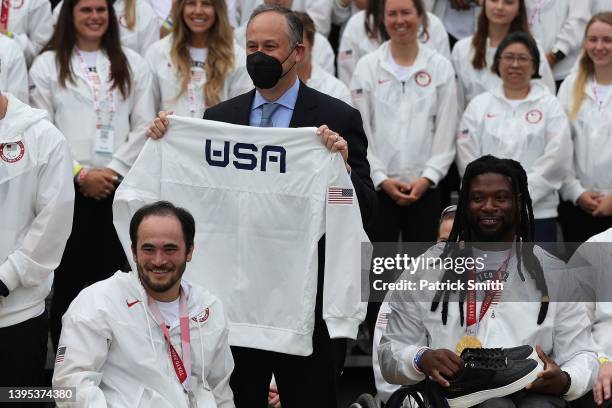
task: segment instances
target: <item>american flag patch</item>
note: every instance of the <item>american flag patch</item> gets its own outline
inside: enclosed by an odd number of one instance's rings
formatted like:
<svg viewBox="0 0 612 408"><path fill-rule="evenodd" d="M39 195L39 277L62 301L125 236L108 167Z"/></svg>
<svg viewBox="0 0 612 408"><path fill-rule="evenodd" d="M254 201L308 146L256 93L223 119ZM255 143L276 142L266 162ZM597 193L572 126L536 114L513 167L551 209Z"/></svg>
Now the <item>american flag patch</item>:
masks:
<svg viewBox="0 0 612 408"><path fill-rule="evenodd" d="M360 89L352 90L351 93L352 97L355 98L359 98L363 96L363 91L360 87Z"/></svg>
<svg viewBox="0 0 612 408"><path fill-rule="evenodd" d="M379 313L377 320L376 325L382 327L386 327L388 323L388 313Z"/></svg>
<svg viewBox="0 0 612 408"><path fill-rule="evenodd" d="M67 346L62 346L58 348L55 361L56 364L63 363L65 357L66 347Z"/></svg>
<svg viewBox="0 0 612 408"><path fill-rule="evenodd" d="M340 60L347 60L352 58L353 51L350 49L348 50L347 50L340 52L339 57Z"/></svg>
<svg viewBox="0 0 612 408"><path fill-rule="evenodd" d="M328 204L353 204L353 188L348 188L330 187L328 190L328 201L327 199Z"/></svg>

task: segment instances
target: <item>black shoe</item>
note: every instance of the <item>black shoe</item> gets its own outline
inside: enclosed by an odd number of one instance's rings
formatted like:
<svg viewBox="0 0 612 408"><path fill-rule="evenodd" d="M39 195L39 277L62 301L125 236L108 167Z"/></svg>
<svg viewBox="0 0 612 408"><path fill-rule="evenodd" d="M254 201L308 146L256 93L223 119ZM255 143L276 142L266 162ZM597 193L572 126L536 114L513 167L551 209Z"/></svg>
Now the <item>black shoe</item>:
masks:
<svg viewBox="0 0 612 408"><path fill-rule="evenodd" d="M466 362L474 360L478 360L494 358L499 358L503 359L507 358L510 360L522 360L530 358L537 360L537 354L531 346L527 345L510 348L465 348L461 354L461 358Z"/></svg>
<svg viewBox="0 0 612 408"><path fill-rule="evenodd" d="M463 370L459 376L449 381L450 387L442 388L442 392L451 408L470 407L481 403L492 398L507 396L522 389L537 378L539 366L534 359L512 360L505 359L489 359L466 361Z"/></svg>

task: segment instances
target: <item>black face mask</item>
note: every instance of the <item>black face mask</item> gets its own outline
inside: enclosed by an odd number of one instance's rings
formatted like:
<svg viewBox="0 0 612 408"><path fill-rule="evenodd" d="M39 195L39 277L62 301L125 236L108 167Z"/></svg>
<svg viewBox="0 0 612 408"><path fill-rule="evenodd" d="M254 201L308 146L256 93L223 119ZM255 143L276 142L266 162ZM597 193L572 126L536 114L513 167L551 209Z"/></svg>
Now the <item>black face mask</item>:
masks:
<svg viewBox="0 0 612 408"><path fill-rule="evenodd" d="M284 75L292 69L295 64L285 73L282 72L282 65L296 49L294 48L285 59L281 62L275 58L260 51L255 52L247 56L247 61L246 65L247 71L253 82L256 88L267 89L273 88Z"/></svg>

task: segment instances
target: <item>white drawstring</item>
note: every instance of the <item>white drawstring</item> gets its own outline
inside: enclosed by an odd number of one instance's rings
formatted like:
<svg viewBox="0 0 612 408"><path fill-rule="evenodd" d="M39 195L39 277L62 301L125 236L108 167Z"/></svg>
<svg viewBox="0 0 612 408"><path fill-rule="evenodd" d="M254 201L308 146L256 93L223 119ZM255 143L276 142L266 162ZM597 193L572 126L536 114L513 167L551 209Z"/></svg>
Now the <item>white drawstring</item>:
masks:
<svg viewBox="0 0 612 408"><path fill-rule="evenodd" d="M209 388L208 383L205 378L204 359L204 354L203 339L201 331L201 327L202 323L198 321L198 327L200 344L201 352L201 373L202 383L205 384L204 387L207 391L211 391L210 386Z"/></svg>
<svg viewBox="0 0 612 408"><path fill-rule="evenodd" d="M153 352L155 353L156 351L155 346L153 340L152 331L150 325L150 321L148 317L148 313L144 304L144 302L140 302L142 306L143 312L144 310L145 317L147 321L147 326L149 333L150 340Z"/></svg>

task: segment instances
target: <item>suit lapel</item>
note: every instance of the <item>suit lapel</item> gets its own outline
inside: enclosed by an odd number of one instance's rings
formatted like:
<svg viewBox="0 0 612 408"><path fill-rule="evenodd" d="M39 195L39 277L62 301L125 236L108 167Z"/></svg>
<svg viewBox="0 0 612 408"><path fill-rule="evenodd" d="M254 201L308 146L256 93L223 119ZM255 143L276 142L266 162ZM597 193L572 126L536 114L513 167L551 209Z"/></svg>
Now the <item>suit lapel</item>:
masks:
<svg viewBox="0 0 612 408"><path fill-rule="evenodd" d="M250 122L250 116L251 108L253 101L255 93L255 88L249 92L245 94L240 98L235 101L234 106L235 117L231 121L232 123L240 125L249 126Z"/></svg>
<svg viewBox="0 0 612 408"><path fill-rule="evenodd" d="M316 104L312 95L312 90L300 81L300 85L295 106L289 127L293 128L302 127L311 127L316 125Z"/></svg>

